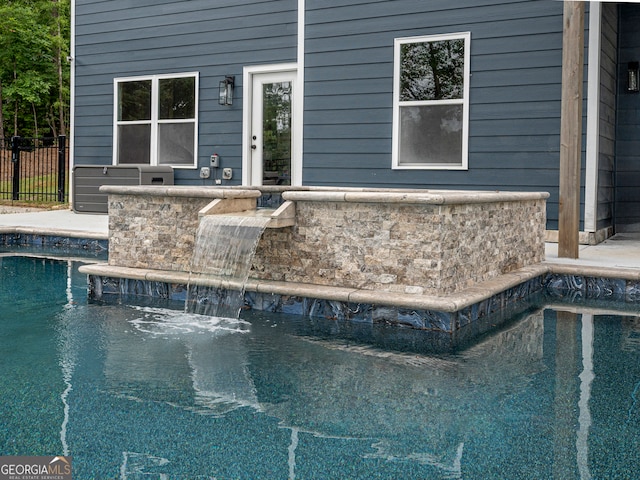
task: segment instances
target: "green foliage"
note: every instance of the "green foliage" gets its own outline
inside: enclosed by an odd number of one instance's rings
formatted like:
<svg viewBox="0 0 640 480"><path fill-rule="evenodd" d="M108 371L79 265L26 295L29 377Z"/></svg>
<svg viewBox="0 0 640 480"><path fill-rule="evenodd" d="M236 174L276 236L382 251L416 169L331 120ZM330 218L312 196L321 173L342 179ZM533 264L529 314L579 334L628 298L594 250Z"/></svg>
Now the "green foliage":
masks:
<svg viewBox="0 0 640 480"><path fill-rule="evenodd" d="M409 43L401 45L401 56L400 101L414 101L456 99L462 98L464 82L464 39L459 39L450 40Z"/></svg>
<svg viewBox="0 0 640 480"><path fill-rule="evenodd" d="M29 136L66 133L69 104L70 71L68 61L70 38L70 0L4 0L0 7L0 101L2 109L0 132L0 137L16 135Z"/></svg>
<svg viewBox="0 0 640 480"><path fill-rule="evenodd" d="M265 171L277 172L280 177L290 176L291 148L291 86L289 82L266 84L263 93L263 157Z"/></svg>

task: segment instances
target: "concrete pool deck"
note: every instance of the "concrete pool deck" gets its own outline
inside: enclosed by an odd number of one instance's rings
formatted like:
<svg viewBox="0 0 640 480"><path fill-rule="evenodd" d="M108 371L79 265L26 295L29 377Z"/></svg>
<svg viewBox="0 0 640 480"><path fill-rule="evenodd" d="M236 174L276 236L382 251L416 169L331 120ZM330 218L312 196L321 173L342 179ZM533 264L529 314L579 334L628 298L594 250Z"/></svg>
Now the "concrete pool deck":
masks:
<svg viewBox="0 0 640 480"><path fill-rule="evenodd" d="M546 260L538 265L530 266L477 285L455 295L432 296L426 295L403 295L381 292L309 285L288 285L282 282L250 281L246 290L255 292L268 291L291 295L312 296L316 295L331 300L354 302L369 302L374 301L390 305L452 312L476 303L531 279L548 273L610 279L640 280L640 234L619 234L598 245L581 245L579 259L557 258L557 244L547 243L545 248ZM67 236L75 238L109 239L108 215L77 214L70 210L44 210L40 211L22 211L0 214L0 234L12 233L55 236ZM157 271L99 265L91 266L92 274L144 280L179 282L188 279L188 273Z"/></svg>
<svg viewBox="0 0 640 480"><path fill-rule="evenodd" d="M103 239L108 241L108 215L77 214L70 210L32 210L27 208L13 207L0 207L0 233L36 234L54 236L68 236L77 238Z"/></svg>

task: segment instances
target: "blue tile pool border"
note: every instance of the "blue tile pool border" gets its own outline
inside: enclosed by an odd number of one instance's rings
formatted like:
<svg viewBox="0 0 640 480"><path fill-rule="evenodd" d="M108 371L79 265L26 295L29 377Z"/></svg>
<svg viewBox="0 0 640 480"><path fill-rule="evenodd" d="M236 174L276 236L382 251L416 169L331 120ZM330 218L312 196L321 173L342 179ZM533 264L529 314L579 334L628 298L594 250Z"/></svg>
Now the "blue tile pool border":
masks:
<svg viewBox="0 0 640 480"><path fill-rule="evenodd" d="M380 305L369 303L354 303L299 296L249 291L245 292L245 304L247 308L262 311L365 323L383 323L423 330L447 332L452 333L475 323L480 319L507 311L530 300L533 295L543 290L543 277L539 276L492 296L484 300L454 312L449 312ZM148 297L183 302L187 299L187 288L186 284L94 275L88 275L90 298L97 300L115 296L124 300L139 297ZM194 296L200 295L197 291L192 290Z"/></svg>
<svg viewBox="0 0 640 480"><path fill-rule="evenodd" d="M5 246L27 246L39 248L53 248L76 249L80 251L103 252L108 251L108 240L104 239L95 239L65 236L61 235L29 234L25 233L0 233L0 245Z"/></svg>
<svg viewBox="0 0 640 480"><path fill-rule="evenodd" d="M481 320L491 317L498 323L501 315L509 316L514 310L526 308L533 303L541 303L540 296L544 296L544 300L571 302L590 300L591 301L623 304L629 307L640 307L640 280L595 277L576 274L561 274L551 272L535 277L454 312L408 308L369 303L356 303L321 299L311 297L249 291L245 292L245 306L253 310L372 324L381 323L422 330L452 333L476 324ZM186 284L94 275L88 276L90 298L99 300L108 297L117 297L123 300L148 297L182 302L186 300L188 288ZM198 291L192 291L193 295L199 295Z"/></svg>
<svg viewBox="0 0 640 480"><path fill-rule="evenodd" d="M610 278L576 274L556 273L550 272L545 277L544 284L545 292L552 298L575 300L600 300L613 301L633 305L640 305L640 279Z"/></svg>
<svg viewBox="0 0 640 480"><path fill-rule="evenodd" d="M432 352L451 352L472 344L485 334L495 331L531 314L540 309L541 276L457 312L443 312L360 303L341 302L300 296L251 292L245 292L245 304L247 309L270 312L289 316L304 317L324 323L331 333L379 347L396 349L400 346L407 351L423 352L425 348ZM89 298L93 301L122 304L145 305L150 301L159 302L165 301L174 308L184 307L188 288L183 284L88 274Z"/></svg>

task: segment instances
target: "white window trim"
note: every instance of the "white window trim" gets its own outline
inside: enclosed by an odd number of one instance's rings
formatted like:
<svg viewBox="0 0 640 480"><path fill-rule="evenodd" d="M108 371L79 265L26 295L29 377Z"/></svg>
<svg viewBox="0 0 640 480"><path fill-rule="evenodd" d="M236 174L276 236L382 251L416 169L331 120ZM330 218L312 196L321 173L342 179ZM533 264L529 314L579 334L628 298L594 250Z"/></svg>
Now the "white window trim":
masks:
<svg viewBox="0 0 640 480"><path fill-rule="evenodd" d="M118 125L151 124L151 136L150 140L151 144L150 161L150 166L158 166L158 144L157 140L158 126L163 123L194 123L194 157L192 165L182 164L165 164L178 169L195 169L198 165L198 127L199 123L198 119L199 113L199 72L187 72L183 73L177 73L114 78L114 103L113 142L112 165L118 165ZM158 118L158 108L159 82L161 79L182 78L186 77L194 77L195 81L195 115L194 119L178 119L162 120ZM142 81L144 80L151 80L152 84L151 92L152 96L151 101L151 119L140 121L128 121L124 122L118 121L118 84L123 82Z"/></svg>
<svg viewBox="0 0 640 480"><path fill-rule="evenodd" d="M392 169L403 170L468 170L468 144L469 122L469 98L470 76L470 46L471 32L462 32L439 35L433 35L397 38L394 41L393 127L392 144ZM438 163L410 164L400 164L399 154L400 130L400 87L400 51L401 45L408 43L430 42L435 41L454 40L457 39L464 39L464 75L463 98L454 100L402 102L402 106L421 105L428 105L461 104L463 108L462 156L460 164Z"/></svg>

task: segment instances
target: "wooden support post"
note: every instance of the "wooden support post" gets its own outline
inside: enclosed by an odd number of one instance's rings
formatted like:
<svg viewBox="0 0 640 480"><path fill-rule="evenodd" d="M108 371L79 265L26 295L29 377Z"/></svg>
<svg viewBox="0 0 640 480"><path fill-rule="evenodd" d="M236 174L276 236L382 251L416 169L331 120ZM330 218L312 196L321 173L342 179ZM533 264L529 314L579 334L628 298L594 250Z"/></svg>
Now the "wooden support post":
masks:
<svg viewBox="0 0 640 480"><path fill-rule="evenodd" d="M561 120L559 200L559 236L558 253L559 257L578 258L579 254L580 179L581 170L582 102L584 58L584 31L585 1L565 1L564 6L562 80Z"/></svg>

